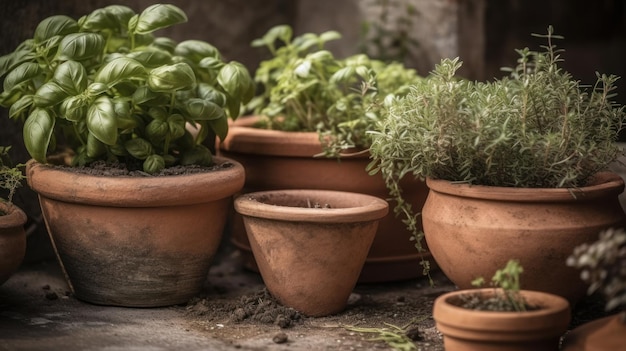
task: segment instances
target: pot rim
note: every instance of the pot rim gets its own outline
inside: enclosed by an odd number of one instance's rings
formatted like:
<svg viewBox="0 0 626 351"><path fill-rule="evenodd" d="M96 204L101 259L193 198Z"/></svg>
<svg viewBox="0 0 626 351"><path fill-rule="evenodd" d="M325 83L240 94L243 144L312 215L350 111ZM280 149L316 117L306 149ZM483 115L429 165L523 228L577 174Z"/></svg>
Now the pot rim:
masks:
<svg viewBox="0 0 626 351"><path fill-rule="evenodd" d="M0 201L0 210L6 213L5 215L0 215L0 228L4 229L9 228L22 226L27 222L27 217L23 210L17 206L11 203Z"/></svg>
<svg viewBox="0 0 626 351"><path fill-rule="evenodd" d="M234 199L235 210L245 216L277 220L324 223L351 223L378 220L387 215L389 208L387 201L375 196L359 193L342 191L307 189L285 189L254 192L240 195ZM290 201L303 197L312 198L317 202L330 203L338 203L337 208L310 208L275 204L279 202ZM264 197L268 197L271 199L259 200ZM274 200L270 201L273 196Z"/></svg>
<svg viewBox="0 0 626 351"><path fill-rule="evenodd" d="M274 130L253 127L260 118L260 116L252 115L250 116L242 116L229 125L229 132L225 140L219 143L219 148L225 152L294 157L322 158L323 149L317 132L288 131ZM355 152L351 152L341 155L340 158L369 158L369 154L368 150L355 150Z"/></svg>
<svg viewBox="0 0 626 351"><path fill-rule="evenodd" d="M606 197L612 195L619 195L624 191L625 185L624 180L616 173L611 171L597 172L587 186L576 188L527 188L505 187L465 184L442 179L426 178L426 183L430 190L450 195L463 197L493 200L509 200L519 202L548 202L557 201L570 202L595 199Z"/></svg>
<svg viewBox="0 0 626 351"><path fill-rule="evenodd" d="M146 207L188 205L209 202L229 197L243 188L245 177L245 172L243 167L239 162L225 157L215 156L214 160L217 165L228 163L233 165L229 167L221 167L210 172L156 177L130 177L126 176L112 177L83 174L52 167L48 165L39 163L32 159L27 162L26 167L27 184L41 196L66 202L119 207Z"/></svg>
<svg viewBox="0 0 626 351"><path fill-rule="evenodd" d="M493 294L495 288L482 288L478 289L467 289L457 290L443 294L436 299L433 306L433 317L437 323L453 328L468 331L504 331L508 330L528 333L541 330L566 330L571 318L570 303L563 297L546 292L530 290L520 290L521 295L527 299L529 303L542 306L537 310L518 312L480 311L464 308L451 303L449 301L467 293L477 292L483 294ZM507 325L502 322L506 321L512 322Z"/></svg>

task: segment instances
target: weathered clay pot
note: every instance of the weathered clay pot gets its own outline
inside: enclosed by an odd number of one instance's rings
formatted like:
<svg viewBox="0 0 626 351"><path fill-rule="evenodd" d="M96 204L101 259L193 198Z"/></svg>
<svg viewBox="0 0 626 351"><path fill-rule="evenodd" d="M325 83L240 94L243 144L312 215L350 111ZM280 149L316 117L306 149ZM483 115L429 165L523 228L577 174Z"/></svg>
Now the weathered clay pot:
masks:
<svg viewBox="0 0 626 351"><path fill-rule="evenodd" d="M241 190L244 182L244 169L238 162L222 158L215 158L219 168L211 172L162 177L109 177L81 174L41 164L31 160L27 164L27 180L31 188L38 193L43 215L56 253L73 293L78 299L97 304L142 307L160 306L184 303L200 291L207 277L209 268L222 236L233 194Z"/></svg>
<svg viewBox="0 0 626 351"><path fill-rule="evenodd" d="M4 215L0 214L0 284L4 283L19 267L24 258L26 249L26 235L23 227L27 220L27 217L21 209L13 205L9 205L8 203L0 202L0 213L4 213Z"/></svg>
<svg viewBox="0 0 626 351"><path fill-rule="evenodd" d="M575 189L542 189L491 187L452 183L448 181L428 179L427 184L431 190L421 213L425 235L430 251L445 275L461 289L471 288L471 281L477 277L489 277L510 259L517 259L524 268L521 283L524 289L550 292L567 298L572 305L586 295L586 286L579 277L578 270L565 264L567 258L578 245L595 241L600 231L609 227L623 225L626 217L617 197L624 190L624 181L615 173L599 173L588 186Z"/></svg>
<svg viewBox="0 0 626 351"><path fill-rule="evenodd" d="M621 316L619 314L611 316L605 317L581 325L565 335L562 346L561 351L626 351L626 322L621 320Z"/></svg>
<svg viewBox="0 0 626 351"><path fill-rule="evenodd" d="M385 199L390 197L381 175L371 176L366 172L366 167L370 161L368 152L358 153L338 159L318 156L323 150L316 132L288 132L252 128L257 117L245 117L237 120L231 127L227 138L220 146L220 154L243 163L246 173L246 181L243 192L250 192L283 189L317 189L353 192L367 194ZM393 281L415 278L423 276L420 264L422 257L417 251L402 220L391 212L381 219L377 233L359 279L361 283ZM257 270L240 216L235 214L232 227L232 241L241 251L246 266L253 270ZM405 195L415 211L419 213L428 193L428 189L423 181L407 180L402 183ZM437 267L430 254L427 250L423 255L424 259L429 260L433 269Z"/></svg>
<svg viewBox="0 0 626 351"><path fill-rule="evenodd" d="M489 295L495 293L492 288L484 289L460 290L441 295L435 300L433 308L433 316L437 328L443 335L445 351L559 351L559 339L565 333L570 322L570 306L567 300L557 295L534 291L520 291L528 303L542 308L536 310L521 312L478 311L460 307L460 295L478 291L482 294Z"/></svg>
<svg viewBox="0 0 626 351"><path fill-rule="evenodd" d="M310 316L329 315L343 310L356 283L375 235L379 220L388 213L388 203L382 199L368 195L345 192L314 190L295 190L291 189L249 193L238 196L234 203L236 211L242 215L253 254L264 282L269 292L283 304Z"/></svg>

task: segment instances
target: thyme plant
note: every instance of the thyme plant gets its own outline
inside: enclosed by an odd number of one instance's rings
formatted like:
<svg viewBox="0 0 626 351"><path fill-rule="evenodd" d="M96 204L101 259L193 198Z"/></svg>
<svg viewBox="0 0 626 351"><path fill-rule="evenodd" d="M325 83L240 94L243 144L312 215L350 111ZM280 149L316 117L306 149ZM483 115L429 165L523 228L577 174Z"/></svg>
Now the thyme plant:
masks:
<svg viewBox="0 0 626 351"><path fill-rule="evenodd" d="M12 165L8 155L11 146L0 146L0 189L6 190L6 198L5 200L11 203L16 190L22 185L22 182L25 177L20 169L23 165L22 164Z"/></svg>
<svg viewBox="0 0 626 351"><path fill-rule="evenodd" d="M520 283L520 276L523 272L523 268L517 260L509 260L503 268L496 271L490 282L495 289L495 294L492 298L486 299L471 293L464 297L464 306L468 308L482 310L513 311L526 311L528 306L520 292L521 288ZM472 286L481 287L485 284L485 279L481 276L472 281Z"/></svg>
<svg viewBox="0 0 626 351"><path fill-rule="evenodd" d="M370 132L372 136L370 174L381 172L392 197L396 202L395 213L404 215L406 225L412 230L419 251L422 235L416 229L416 219L410 206L403 200L399 180L408 175L421 179L432 178L490 186L547 188L584 186L596 172L603 170L620 155L621 149L616 143L625 115L624 107L614 103L616 76L597 73L597 82L591 86L583 85L560 67L562 60L561 53L554 41L559 38L550 26L546 35L538 35L547 41L540 52L526 49L516 50L519 55L516 67L507 69L509 76L489 82L477 82L461 79L455 74L462 64L459 59L443 59L428 78L417 82L405 98L396 100L391 104L389 117L379 122L379 127Z"/></svg>

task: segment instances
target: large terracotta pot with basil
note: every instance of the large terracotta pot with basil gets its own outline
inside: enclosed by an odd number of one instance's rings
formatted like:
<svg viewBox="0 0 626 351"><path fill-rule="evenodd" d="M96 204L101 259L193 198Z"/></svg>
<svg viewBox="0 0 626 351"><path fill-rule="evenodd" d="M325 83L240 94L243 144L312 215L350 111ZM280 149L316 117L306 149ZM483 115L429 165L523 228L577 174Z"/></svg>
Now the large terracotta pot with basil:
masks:
<svg viewBox="0 0 626 351"><path fill-rule="evenodd" d="M489 275L510 259L517 259L524 268L521 285L526 289L544 291L565 297L573 305L586 294L586 285L581 281L577 269L565 265L567 258L577 245L595 241L600 231L607 228L621 226L625 223L626 217L617 196L624 190L624 181L615 172L597 173L586 187L574 188L523 188L495 187L461 184L443 180L426 179L430 192L422 211L422 219L426 242L439 267L448 278L462 289L471 287L471 281L477 277Z"/></svg>
<svg viewBox="0 0 626 351"><path fill-rule="evenodd" d="M321 156L322 149L317 132L291 132L261 129L253 127L258 118L252 116L239 119L230 126L228 137L220 144L220 154L238 161L243 164L246 171L246 181L243 192L251 192L282 189L319 189L362 193L386 199L390 196L381 175L369 175L366 168L370 160L369 153L365 151L343 156L339 159ZM421 257L435 265L429 252L419 254L410 238L411 236L404 223L391 212L380 220L378 229L358 282L377 282L394 281L422 277ZM257 270L240 216L235 214L233 220L232 241L241 251L246 267ZM420 210L429 191L423 181L407 180L402 183L408 200L416 211Z"/></svg>
<svg viewBox="0 0 626 351"><path fill-rule="evenodd" d="M103 176L77 173L71 168L65 169L28 161L26 174L29 186L38 193L44 219L57 256L72 291L77 298L95 304L141 307L163 306L184 303L200 291L207 278L209 269L222 237L229 209L232 205L232 195L242 188L244 181L244 168L236 161L215 157L215 168L207 172L167 176L136 177L132 176Z"/></svg>

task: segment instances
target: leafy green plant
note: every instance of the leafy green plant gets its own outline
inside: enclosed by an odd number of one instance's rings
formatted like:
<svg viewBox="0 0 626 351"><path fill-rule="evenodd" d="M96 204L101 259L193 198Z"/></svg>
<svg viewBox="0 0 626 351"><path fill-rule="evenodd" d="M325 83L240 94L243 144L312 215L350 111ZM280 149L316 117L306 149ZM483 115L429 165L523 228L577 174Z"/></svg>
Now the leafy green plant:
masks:
<svg viewBox="0 0 626 351"><path fill-rule="evenodd" d="M372 161L368 167L371 174L382 173L392 198L396 200L395 212L403 215L418 247L423 234L416 230L416 218L410 207L403 199L399 181L408 174L420 179L431 178L482 185L507 187L572 188L583 186L596 172L603 170L620 155L621 150L616 141L625 117L624 107L612 102L617 76L597 74L597 83L592 86L584 86L559 66L562 59L554 41L557 37L549 26L547 35L541 35L547 42L542 51L517 50L519 57L517 66L508 70L509 76L489 82L473 82L459 78L455 75L462 63L457 59L443 59L427 79L419 81L405 98L393 100L388 118L379 121L379 127L370 132Z"/></svg>
<svg viewBox="0 0 626 351"><path fill-rule="evenodd" d="M137 14L127 6L113 5L98 9L78 20L61 15L46 18L36 27L33 38L25 40L10 54L0 57L0 75L3 79L3 90L0 96L0 105L10 108L9 117L24 120L23 134L25 146L32 157L39 162L46 162L46 157L61 141L75 152L73 165L85 165L97 160L119 161L151 173L176 164L211 165L212 159L211 150L202 144L215 145L211 141L217 136L224 137L228 130L227 117L236 118L242 106L254 96L254 83L247 70L241 63L223 61L218 50L209 43L198 40L188 40L178 43L170 38L153 36L155 31L187 21L187 16L180 8L169 4L155 4ZM186 126L198 127L198 132L195 139Z"/></svg>
<svg viewBox="0 0 626 351"><path fill-rule="evenodd" d="M484 310L511 311L523 311L527 310L527 304L520 292L520 276L523 272L523 268L517 260L509 260L504 268L497 270L491 280L491 284L495 289L494 297L486 298L478 294L469 294L464 297L464 307L473 309ZM485 283L484 277L477 277L472 283L473 286L482 287Z"/></svg>
<svg viewBox="0 0 626 351"><path fill-rule="evenodd" d="M386 106L394 99L408 94L410 85L421 79L415 71L397 63L386 64L378 60L374 60L363 54L359 54L342 59L335 58L333 54L324 48L327 42L340 38L340 33L331 30L320 34L308 33L293 38L292 27L282 25L270 29L264 36L252 42L253 47L266 47L273 57L261 62L255 74L255 80L261 87L261 93L251 101L247 108L254 113L265 117L261 127L272 129L291 131L317 131L327 156L336 156L347 149L369 147L370 137L366 132L375 127L376 123L387 116Z"/></svg>
<svg viewBox="0 0 626 351"><path fill-rule="evenodd" d="M16 190L21 186L24 178L22 170L21 171L22 164L12 165L8 155L8 153L11 148L10 146L0 146L0 189L7 191L6 200L11 203Z"/></svg>
<svg viewBox="0 0 626 351"><path fill-rule="evenodd" d="M597 241L595 242L578 246L567 260L566 265L581 269L581 276L582 280L589 284L588 293L591 294L597 291L601 292L606 299L605 310L610 311L619 308L626 309L626 231L622 228L610 228L601 232ZM622 321L626 324L626 313L622 313Z"/></svg>

